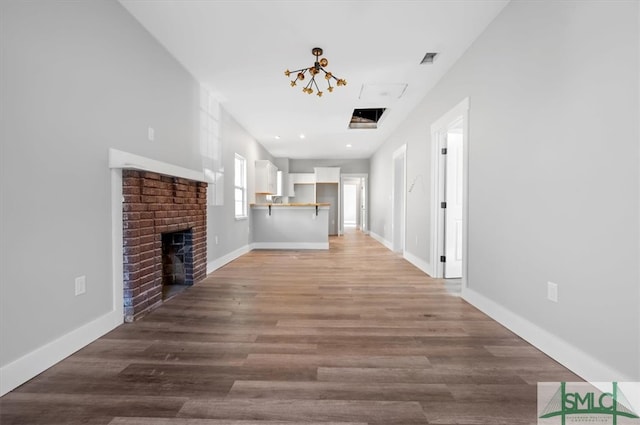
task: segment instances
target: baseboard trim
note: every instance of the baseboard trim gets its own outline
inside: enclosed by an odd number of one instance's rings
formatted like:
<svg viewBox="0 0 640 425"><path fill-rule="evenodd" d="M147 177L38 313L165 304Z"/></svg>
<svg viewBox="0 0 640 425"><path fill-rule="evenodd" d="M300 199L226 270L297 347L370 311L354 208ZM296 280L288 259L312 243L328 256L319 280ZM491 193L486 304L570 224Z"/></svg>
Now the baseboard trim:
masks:
<svg viewBox="0 0 640 425"><path fill-rule="evenodd" d="M311 242L310 243L302 242L254 242L252 245L252 249L263 249L286 250L329 250L329 242L319 242L315 243Z"/></svg>
<svg viewBox="0 0 640 425"><path fill-rule="evenodd" d="M631 382L637 380L629 376L594 358L580 349L568 343L557 336L540 327L481 294L468 288L463 288L462 298L466 301L558 362L585 380L591 382Z"/></svg>
<svg viewBox="0 0 640 425"><path fill-rule="evenodd" d="M393 248L392 243L373 231L369 231L369 236L370 236L374 239L379 242L383 245L388 249L392 251L393 251Z"/></svg>
<svg viewBox="0 0 640 425"><path fill-rule="evenodd" d="M16 388L97 339L123 323L123 316L121 311L114 310L80 327L0 368L0 396L1 396Z"/></svg>
<svg viewBox="0 0 640 425"><path fill-rule="evenodd" d="M405 251L403 257L409 262L422 271L430 277L432 277L433 270L430 263L426 262L426 261L421 259L407 251Z"/></svg>
<svg viewBox="0 0 640 425"><path fill-rule="evenodd" d="M227 254L214 260L207 263L207 274L211 273L227 264L252 250L251 245L246 245Z"/></svg>

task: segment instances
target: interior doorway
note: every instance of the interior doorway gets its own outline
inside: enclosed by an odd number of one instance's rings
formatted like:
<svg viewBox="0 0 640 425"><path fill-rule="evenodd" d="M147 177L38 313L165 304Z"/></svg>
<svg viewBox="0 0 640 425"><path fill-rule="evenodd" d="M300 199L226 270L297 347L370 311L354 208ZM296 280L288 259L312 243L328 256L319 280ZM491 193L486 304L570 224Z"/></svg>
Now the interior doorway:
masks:
<svg viewBox="0 0 640 425"><path fill-rule="evenodd" d="M468 127L467 123L468 107L468 98L432 125L432 136L433 194L432 199L433 211L432 230L434 277L452 279L461 278L465 284L467 256L467 168L467 151Z"/></svg>
<svg viewBox="0 0 640 425"><path fill-rule="evenodd" d="M368 234L368 210L367 206L368 174L341 174L342 195L341 210L341 234L343 234L345 229L356 229Z"/></svg>
<svg viewBox="0 0 640 425"><path fill-rule="evenodd" d="M392 211L392 241L393 251L399 253L404 254L405 248L405 229L406 193L406 145L402 145L399 149L394 152L393 159L393 176L392 196L393 200Z"/></svg>
<svg viewBox="0 0 640 425"><path fill-rule="evenodd" d="M344 205L344 211L343 224L345 228L351 227L358 228L358 200L357 200L359 192L358 187L358 183L354 182L345 182L343 187Z"/></svg>
<svg viewBox="0 0 640 425"><path fill-rule="evenodd" d="M446 152L443 163L444 167L444 201L447 207L443 209L444 219L444 244L443 249L445 258L444 267L444 278L462 278L462 252L463 198L462 194L463 188L462 167L463 169L462 119L460 118L449 127L445 135Z"/></svg>

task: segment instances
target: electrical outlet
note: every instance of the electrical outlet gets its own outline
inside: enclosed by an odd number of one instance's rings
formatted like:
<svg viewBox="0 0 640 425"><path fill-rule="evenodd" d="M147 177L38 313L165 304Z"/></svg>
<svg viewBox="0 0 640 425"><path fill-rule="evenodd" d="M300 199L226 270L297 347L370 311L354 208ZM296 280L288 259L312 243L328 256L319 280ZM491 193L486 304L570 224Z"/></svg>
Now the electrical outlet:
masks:
<svg viewBox="0 0 640 425"><path fill-rule="evenodd" d="M155 133L154 128L150 127L148 127L148 140L150 141L154 141L155 135Z"/></svg>
<svg viewBox="0 0 640 425"><path fill-rule="evenodd" d="M85 293L86 291L86 278L85 276L82 276L75 278L75 295L77 296Z"/></svg>
<svg viewBox="0 0 640 425"><path fill-rule="evenodd" d="M217 234L215 237L215 244L218 245L219 241Z"/></svg>
<svg viewBox="0 0 640 425"><path fill-rule="evenodd" d="M558 303L558 286L557 284L552 282L548 282L547 285L547 296L548 300Z"/></svg>

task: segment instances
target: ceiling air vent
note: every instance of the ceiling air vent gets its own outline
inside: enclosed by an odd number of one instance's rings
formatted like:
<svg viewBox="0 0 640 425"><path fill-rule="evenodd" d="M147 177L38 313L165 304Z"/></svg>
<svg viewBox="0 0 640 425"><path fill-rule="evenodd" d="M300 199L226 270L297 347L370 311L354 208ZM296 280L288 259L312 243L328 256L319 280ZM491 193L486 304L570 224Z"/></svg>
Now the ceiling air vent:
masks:
<svg viewBox="0 0 640 425"><path fill-rule="evenodd" d="M349 128L354 129L375 129L378 127L378 123L386 109L387 108L368 108L364 109L354 109L349 125Z"/></svg>
<svg viewBox="0 0 640 425"><path fill-rule="evenodd" d="M432 64L434 61L435 56L436 58L437 53L426 53L420 64Z"/></svg>

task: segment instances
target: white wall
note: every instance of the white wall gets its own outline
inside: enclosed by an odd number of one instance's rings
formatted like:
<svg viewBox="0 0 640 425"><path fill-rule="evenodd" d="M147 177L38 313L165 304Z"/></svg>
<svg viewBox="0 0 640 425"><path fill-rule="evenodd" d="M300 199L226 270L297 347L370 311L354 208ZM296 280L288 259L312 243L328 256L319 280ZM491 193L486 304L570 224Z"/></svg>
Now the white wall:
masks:
<svg viewBox="0 0 640 425"><path fill-rule="evenodd" d="M638 2L535 2L512 1L391 137L371 159L371 230L391 241L391 179L393 150L407 142L407 183L417 182L413 191L407 194L407 234L418 235L419 243L408 237L407 252L424 263L430 260L430 125L465 98L469 96L469 253L467 298L526 334L549 353L588 379L640 379L639 234L639 35ZM546 301L546 281L559 284L559 304Z"/></svg>
<svg viewBox="0 0 640 425"><path fill-rule="evenodd" d="M117 1L64 2L44 1L1 1L0 6L0 40L2 53L0 79L1 134L0 171L1 194L0 243L0 395L104 333L123 320L114 316L111 247L111 179L108 164L109 147L195 170L201 170L199 135L199 84ZM254 159L271 157L224 111L221 126L225 172L225 207L209 207L208 261L214 261L248 244L248 220L236 222L233 217L233 152L247 157L249 193L253 193ZM86 275L87 294L74 296L74 277ZM147 141L147 127L155 128L155 141ZM219 234L219 246L211 242L214 234Z"/></svg>

